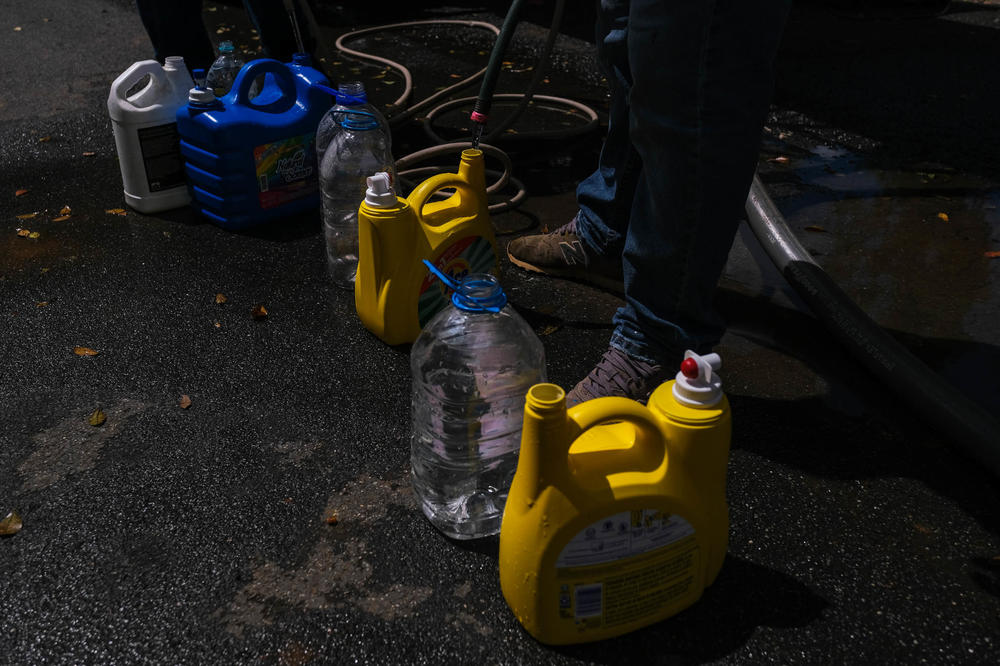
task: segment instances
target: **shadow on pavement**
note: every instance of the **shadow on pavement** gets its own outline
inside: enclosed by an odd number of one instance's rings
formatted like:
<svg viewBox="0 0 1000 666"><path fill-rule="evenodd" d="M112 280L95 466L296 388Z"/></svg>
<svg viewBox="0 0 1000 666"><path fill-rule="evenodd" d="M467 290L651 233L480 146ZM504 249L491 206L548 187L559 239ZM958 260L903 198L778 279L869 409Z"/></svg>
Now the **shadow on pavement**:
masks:
<svg viewBox="0 0 1000 666"><path fill-rule="evenodd" d="M811 623L829 606L828 602L797 580L781 573L728 554L719 577L696 604L668 621L659 623L625 636L596 643L556 648L565 655L604 664L640 663L636 660L648 659L651 663L702 663L721 659L734 652L749 639L756 629L763 626L777 628L802 627Z"/></svg>

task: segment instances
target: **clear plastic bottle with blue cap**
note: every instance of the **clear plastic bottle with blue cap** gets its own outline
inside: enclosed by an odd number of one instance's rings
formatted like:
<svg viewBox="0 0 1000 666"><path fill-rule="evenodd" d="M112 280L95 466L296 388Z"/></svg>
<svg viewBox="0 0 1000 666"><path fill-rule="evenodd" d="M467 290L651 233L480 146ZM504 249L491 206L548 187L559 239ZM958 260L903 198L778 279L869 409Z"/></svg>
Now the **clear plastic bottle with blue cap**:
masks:
<svg viewBox="0 0 1000 666"><path fill-rule="evenodd" d="M382 113L374 106L368 100L364 84L359 81L340 82L336 91L329 89L329 93L335 97L336 103L321 119L316 132L316 147L318 160L321 161L324 153L334 135L340 131L340 124L345 118L344 111L352 110L366 112L374 116L380 128L385 134L389 142L389 148L391 152L391 131L387 121Z"/></svg>
<svg viewBox="0 0 1000 666"><path fill-rule="evenodd" d="M524 319L508 303L497 278L489 274L468 274L457 283L425 261L444 285L454 289L451 306L440 311L426 325L411 348L412 398L412 425L411 448L412 484L423 512L436 528L453 539L474 539L499 533L505 504L517 465L526 392L535 383L547 381L543 344Z"/></svg>
<svg viewBox="0 0 1000 666"><path fill-rule="evenodd" d="M395 182L396 176L394 160L391 154L389 134L380 126L378 118L368 112L355 109L345 109L337 118L337 131L333 135L320 163L319 174L323 225L327 256L331 278L336 286L353 291L358 261L358 211L367 189L367 177L378 172L388 172L391 182Z"/></svg>
<svg viewBox="0 0 1000 666"><path fill-rule="evenodd" d="M208 70L206 84L214 93L218 97L228 94L232 88L236 77L244 64L244 60L236 54L234 44L230 41L222 41L218 46L219 55Z"/></svg>

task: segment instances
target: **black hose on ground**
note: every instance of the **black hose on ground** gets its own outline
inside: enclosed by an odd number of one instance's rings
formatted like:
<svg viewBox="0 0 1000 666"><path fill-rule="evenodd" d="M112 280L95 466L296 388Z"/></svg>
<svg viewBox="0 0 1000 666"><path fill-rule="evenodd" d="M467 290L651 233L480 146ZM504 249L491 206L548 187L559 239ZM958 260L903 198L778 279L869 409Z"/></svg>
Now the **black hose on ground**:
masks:
<svg viewBox="0 0 1000 666"><path fill-rule="evenodd" d="M916 357L867 316L855 303L848 298L812 258L790 230L756 175L746 203L749 226L777 268L830 331L864 366L905 400L920 415L958 447L989 469L995 476L1000 477L1000 424L984 409L972 402Z"/></svg>
<svg viewBox="0 0 1000 666"><path fill-rule="evenodd" d="M514 33L523 0L513 0L510 6L491 54L474 108L471 115L472 119L476 124L476 130L473 140L473 147L477 147L491 109L497 79L502 61Z"/></svg>

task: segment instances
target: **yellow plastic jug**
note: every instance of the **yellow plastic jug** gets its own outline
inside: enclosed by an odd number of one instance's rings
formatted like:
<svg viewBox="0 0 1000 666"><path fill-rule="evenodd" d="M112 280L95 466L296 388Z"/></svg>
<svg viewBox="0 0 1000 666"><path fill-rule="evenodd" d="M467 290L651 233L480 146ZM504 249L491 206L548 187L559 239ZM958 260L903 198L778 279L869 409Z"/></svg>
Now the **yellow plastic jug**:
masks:
<svg viewBox="0 0 1000 666"><path fill-rule="evenodd" d="M695 603L720 572L727 548L729 523L725 487L731 428L729 405L715 371L721 363L716 353L701 357L688 351L676 379L657 387L645 405L623 398L599 398L566 409L564 391L555 384L536 384L527 393L519 461L502 520L499 556L500 584L507 603L526 630L542 643L563 644L593 641L623 634L666 618Z"/></svg>
<svg viewBox="0 0 1000 666"><path fill-rule="evenodd" d="M498 264L495 235L488 211L483 154L481 150L463 150L457 173L438 174L424 181L405 199L395 195L388 180L379 174L369 179L369 188L359 210L359 255L355 287L355 304L360 319L367 328L389 344L413 343L428 320L446 305L449 289L422 264L425 259L457 282L470 273L496 273ZM436 192L453 188L454 193L440 201L428 201Z"/></svg>

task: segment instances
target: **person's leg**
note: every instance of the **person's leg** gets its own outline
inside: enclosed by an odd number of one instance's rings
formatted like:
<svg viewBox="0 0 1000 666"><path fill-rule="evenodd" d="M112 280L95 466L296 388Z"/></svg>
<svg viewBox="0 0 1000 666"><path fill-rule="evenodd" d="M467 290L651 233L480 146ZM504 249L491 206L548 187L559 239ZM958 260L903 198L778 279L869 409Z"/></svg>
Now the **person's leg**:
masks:
<svg viewBox="0 0 1000 666"><path fill-rule="evenodd" d="M299 51L291 18L282 0L243 0L243 4L249 18L260 36L262 49L265 57L277 59L282 62L291 62L293 54ZM295 2L296 17L305 52L311 55L315 48L315 41L302 8Z"/></svg>
<svg viewBox="0 0 1000 666"><path fill-rule="evenodd" d="M189 70L209 68L215 59L215 53L202 19L202 0L171 0L167 2L160 0L135 0L140 18L153 46L155 59L162 63L167 56L182 56Z"/></svg>
<svg viewBox="0 0 1000 666"><path fill-rule="evenodd" d="M633 201L623 257L626 303L617 313L609 351L591 374L570 393L573 401L610 394L639 398L674 373L685 349L705 352L718 342L725 327L713 306L714 293L732 243L758 159L760 137L773 85L773 63L788 10L789 0L677 0L667 3L650 0L632 0L628 31L628 49L633 80L630 98L630 137L644 163ZM613 379L623 363L631 359L635 373L628 381Z"/></svg>
<svg viewBox="0 0 1000 666"><path fill-rule="evenodd" d="M641 161L629 138L629 94L632 83L627 44L629 0L600 0L595 39L598 60L609 86L610 98L607 135L603 144L597 169L577 186L577 199L579 210L576 227L578 235L591 248L600 254L616 258L620 257L628 224L633 195L642 166Z"/></svg>
<svg viewBox="0 0 1000 666"><path fill-rule="evenodd" d="M622 286L621 256L632 198L641 163L628 137L628 95L631 84L627 48L627 22L630 0L599 0L595 32L596 55L608 83L610 95L608 129L596 170L577 186L578 213L571 222L550 233L522 237L510 242L507 255L512 263L527 270L589 282L621 292Z"/></svg>

